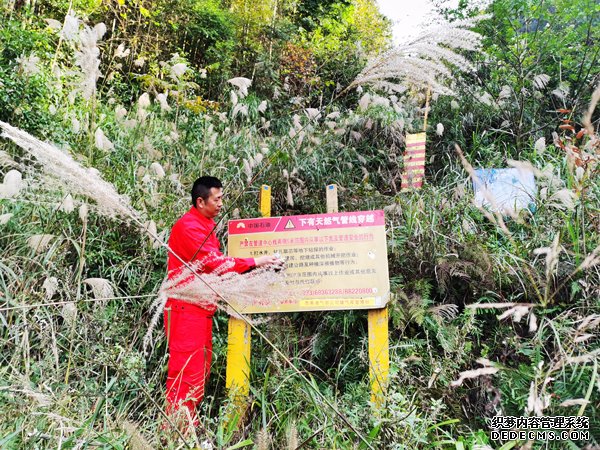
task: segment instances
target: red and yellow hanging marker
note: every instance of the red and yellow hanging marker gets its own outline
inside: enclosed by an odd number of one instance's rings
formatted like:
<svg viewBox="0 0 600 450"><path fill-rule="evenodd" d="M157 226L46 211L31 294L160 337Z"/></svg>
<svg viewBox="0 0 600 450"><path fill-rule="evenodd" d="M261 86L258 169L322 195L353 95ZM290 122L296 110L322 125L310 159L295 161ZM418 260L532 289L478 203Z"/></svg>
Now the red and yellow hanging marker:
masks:
<svg viewBox="0 0 600 450"><path fill-rule="evenodd" d="M406 134L406 147L404 155L404 171L402 175L402 190L417 189L421 188L423 183L425 167L425 160L426 132L414 134Z"/></svg>
<svg viewBox="0 0 600 450"><path fill-rule="evenodd" d="M428 86L426 97L424 118L423 127L423 132L415 134L406 134L406 147L404 155L404 169L402 176L401 191L407 191L413 189L420 189L423 183L425 168L426 136L429 107L432 87Z"/></svg>

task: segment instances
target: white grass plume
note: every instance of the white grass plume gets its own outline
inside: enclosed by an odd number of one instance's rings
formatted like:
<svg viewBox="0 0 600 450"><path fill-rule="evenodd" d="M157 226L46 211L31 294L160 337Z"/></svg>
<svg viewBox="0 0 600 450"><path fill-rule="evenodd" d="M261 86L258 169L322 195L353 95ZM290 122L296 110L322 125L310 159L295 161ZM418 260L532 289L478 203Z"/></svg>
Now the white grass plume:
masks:
<svg viewBox="0 0 600 450"><path fill-rule="evenodd" d="M538 74L540 75L536 75L533 79L533 84L535 88L539 90L543 90L547 85L550 80L549 76L545 74Z"/></svg>
<svg viewBox="0 0 600 450"><path fill-rule="evenodd" d="M117 48L114 54L114 57L119 59L126 58L130 53L130 49L126 49L124 43L121 43Z"/></svg>
<svg viewBox="0 0 600 450"><path fill-rule="evenodd" d="M44 281L44 282L41 288L45 290L45 296L46 300L50 300L54 295L56 292L58 288L58 279L55 277L47 277Z"/></svg>
<svg viewBox="0 0 600 450"><path fill-rule="evenodd" d="M98 149L103 150L109 151L114 149L114 145L106 136L103 131L99 126L96 130L94 135L95 139L95 144Z"/></svg>
<svg viewBox="0 0 600 450"><path fill-rule="evenodd" d="M19 167L19 165L10 155L5 152L1 150L0 151L0 167Z"/></svg>
<svg viewBox="0 0 600 450"><path fill-rule="evenodd" d="M130 438L128 443L130 450L151 450L153 449L152 445L148 442L139 429L138 425L132 422L126 420L122 424L122 428L127 434Z"/></svg>
<svg viewBox="0 0 600 450"><path fill-rule="evenodd" d="M153 313L148 330L143 340L144 352L151 343L153 330L159 321L168 298L172 298L196 305L209 310L222 309L232 316L242 319L229 304L229 299L235 298L237 305L242 307L255 304L264 305L276 305L297 295L285 285L285 274L281 272L275 272L269 267L261 267L244 274L229 271L233 264L230 258L210 253L204 258L191 264L189 268L185 267L177 274L164 280L159 290L157 299L153 303L150 308ZM217 268L209 273L201 273L207 264Z"/></svg>
<svg viewBox="0 0 600 450"><path fill-rule="evenodd" d="M598 246L589 254L586 257L578 269L579 270L584 270L600 265L600 246Z"/></svg>
<svg viewBox="0 0 600 450"><path fill-rule="evenodd" d="M8 223L13 216L13 214L11 213L8 213L0 215L0 225L4 225Z"/></svg>
<svg viewBox="0 0 600 450"><path fill-rule="evenodd" d="M150 169L158 179L163 179L166 175L164 168L157 162L153 162L149 167Z"/></svg>
<svg viewBox="0 0 600 450"><path fill-rule="evenodd" d="M76 64L80 67L82 75L82 79L80 83L80 90L84 99L89 99L96 93L96 83L101 75L100 68L100 51L96 44L106 32L106 27L103 23L99 23L93 28L86 26L79 32L79 47L75 54L75 58Z"/></svg>
<svg viewBox="0 0 600 450"><path fill-rule="evenodd" d="M581 322L577 328L578 332L582 332L586 330L593 329L599 326L600 324L600 314L591 314L582 319Z"/></svg>
<svg viewBox="0 0 600 450"><path fill-rule="evenodd" d="M593 93L592 92L592 97L589 105L588 110L585 114L582 121L587 131L589 136L595 137L593 124L592 123L592 116L595 109L597 105L600 101L600 82L598 84ZM596 139L597 142L597 136Z"/></svg>
<svg viewBox="0 0 600 450"><path fill-rule="evenodd" d="M19 69L23 75L28 76L39 74L41 70L39 66L40 58L33 54L28 55L30 56L25 57L24 55L20 57L16 58L16 62L18 63Z"/></svg>
<svg viewBox="0 0 600 450"><path fill-rule="evenodd" d="M47 177L68 188L72 193L81 195L95 201L101 214L111 217L119 217L128 221L132 219L139 220L139 215L131 206L127 198L118 194L113 185L105 181L96 169L83 167L67 153L50 144L41 141L22 130L0 121L1 136L9 139L27 152L39 162L41 169Z"/></svg>
<svg viewBox="0 0 600 450"><path fill-rule="evenodd" d="M591 402L590 401L582 398L578 399L570 399L562 402L559 406L563 407L574 406L580 406L587 405Z"/></svg>
<svg viewBox="0 0 600 450"><path fill-rule="evenodd" d="M68 13L65 17L61 32L61 37L66 41L75 41L78 37L80 23L74 11L70 9ZM54 24L50 24L51 26Z"/></svg>
<svg viewBox="0 0 600 450"><path fill-rule="evenodd" d="M299 445L298 432L297 427L295 421L292 420L286 433L287 449L290 450L295 450Z"/></svg>
<svg viewBox="0 0 600 450"><path fill-rule="evenodd" d="M109 280L101 278L90 278L83 280L83 283L89 286L92 290L95 299L108 299L114 296L114 290L112 285Z"/></svg>
<svg viewBox="0 0 600 450"><path fill-rule="evenodd" d="M280 272L275 272L267 268L258 268L245 274L239 274L235 272L229 272L232 263L230 258L210 254L202 261L194 263L190 266L194 272L200 273L199 277L193 276L189 269L185 268L176 276L168 280L161 288L167 296L173 298L211 309L221 308L231 314L235 314L228 305L222 301L222 297L236 299L236 303L242 307L255 304L267 304L274 305L290 298L291 293L284 283L285 276ZM219 267L210 273L201 273L203 266L210 262L211 267L216 263Z"/></svg>
<svg viewBox="0 0 600 450"><path fill-rule="evenodd" d="M227 80L227 82L238 88L239 92L239 93L242 98L248 95L248 89L251 85L252 84L252 80L244 77L237 77Z"/></svg>
<svg viewBox="0 0 600 450"><path fill-rule="evenodd" d="M38 234L30 236L27 240L27 245L38 254L48 248L55 237L54 235L50 234Z"/></svg>
<svg viewBox="0 0 600 450"><path fill-rule="evenodd" d="M161 110L165 111L169 111L172 109L171 108L167 101L168 93L158 93L156 97L156 101L158 101L160 105Z"/></svg>
<svg viewBox="0 0 600 450"><path fill-rule="evenodd" d="M537 153L540 154L546 151L546 142L545 137L541 137L535 141L534 147Z"/></svg>
<svg viewBox="0 0 600 450"><path fill-rule="evenodd" d="M72 197L71 194L67 194L63 199L58 206L58 210L59 210L66 213L70 213L74 211L75 207L75 205Z"/></svg>
<svg viewBox="0 0 600 450"><path fill-rule="evenodd" d="M467 29L488 16L478 17L444 24L425 32L411 42L396 47L383 53L372 59L356 78L345 90L366 85L372 85L377 88L381 88L394 92L402 93L411 88L424 89L431 87L433 92L451 95L455 93L446 85L454 76L456 69L467 71L473 70L471 63L457 51L477 51L480 47L481 35Z"/></svg>
<svg viewBox="0 0 600 450"><path fill-rule="evenodd" d="M498 320L503 320L510 317L513 321L518 323L523 317L529 313L529 306L519 305L509 309L499 316L498 315Z"/></svg>
<svg viewBox="0 0 600 450"><path fill-rule="evenodd" d="M178 63L171 66L170 71L170 75L175 81L179 81L179 78L184 75L187 70L188 69L186 64L184 63Z"/></svg>
<svg viewBox="0 0 600 450"><path fill-rule="evenodd" d="M533 250L534 255L545 255L546 269L546 279L549 283L551 276L555 273L559 260L559 256L561 252L562 248L559 244L560 239L560 235L557 233L554 238L552 243L550 247L545 247L537 248Z"/></svg>
<svg viewBox="0 0 600 450"><path fill-rule="evenodd" d="M12 169L7 172L2 183L0 183L0 199L11 198L17 196L21 190L24 186L21 173L19 171Z"/></svg>
<svg viewBox="0 0 600 450"><path fill-rule="evenodd" d="M443 320L447 320L449 321L454 319L458 315L459 309L458 305L452 304L442 304L428 309L429 312Z"/></svg>

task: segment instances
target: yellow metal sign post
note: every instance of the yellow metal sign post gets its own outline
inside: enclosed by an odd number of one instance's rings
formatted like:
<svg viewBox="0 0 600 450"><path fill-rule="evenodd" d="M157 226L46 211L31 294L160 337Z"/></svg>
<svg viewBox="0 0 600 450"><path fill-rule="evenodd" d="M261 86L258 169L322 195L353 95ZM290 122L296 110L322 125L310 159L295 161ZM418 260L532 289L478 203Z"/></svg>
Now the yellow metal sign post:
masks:
<svg viewBox="0 0 600 450"><path fill-rule="evenodd" d="M377 410L384 404L387 390L389 375L389 345L388 322L388 306L383 308L368 311L368 333L369 355L370 373L371 395L371 400Z"/></svg>
<svg viewBox="0 0 600 450"><path fill-rule="evenodd" d="M228 344L226 374L226 388L237 404L237 412L241 415L245 408L244 403L249 393L249 384L251 349L251 329L249 324L242 320L230 316L228 324ZM262 185L259 200L259 208L262 217L270 217L271 213L271 190L269 185Z"/></svg>

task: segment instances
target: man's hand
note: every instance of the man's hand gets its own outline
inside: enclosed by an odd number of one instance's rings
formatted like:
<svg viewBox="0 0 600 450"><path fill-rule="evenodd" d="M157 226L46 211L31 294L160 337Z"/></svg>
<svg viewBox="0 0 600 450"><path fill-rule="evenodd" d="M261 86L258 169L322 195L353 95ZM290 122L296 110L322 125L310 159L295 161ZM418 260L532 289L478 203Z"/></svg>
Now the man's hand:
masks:
<svg viewBox="0 0 600 450"><path fill-rule="evenodd" d="M282 266L284 263L284 261L278 257L274 255L264 255L257 258L255 258L255 265L256 267L260 267L268 265L272 265L278 267Z"/></svg>

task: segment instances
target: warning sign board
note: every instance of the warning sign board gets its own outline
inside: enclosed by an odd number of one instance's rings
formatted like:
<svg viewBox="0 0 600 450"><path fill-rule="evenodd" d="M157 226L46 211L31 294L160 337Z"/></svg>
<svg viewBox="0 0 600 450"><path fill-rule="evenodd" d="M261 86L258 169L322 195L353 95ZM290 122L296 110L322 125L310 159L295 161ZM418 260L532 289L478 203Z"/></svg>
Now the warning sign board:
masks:
<svg viewBox="0 0 600 450"><path fill-rule="evenodd" d="M290 289L297 293L292 300L276 305L234 305L243 313L364 309L383 308L389 299L389 282L384 211L372 211L261 218L229 221L228 255L236 257L257 257L267 254L279 254L286 262L286 282Z"/></svg>

